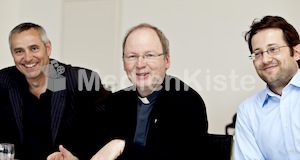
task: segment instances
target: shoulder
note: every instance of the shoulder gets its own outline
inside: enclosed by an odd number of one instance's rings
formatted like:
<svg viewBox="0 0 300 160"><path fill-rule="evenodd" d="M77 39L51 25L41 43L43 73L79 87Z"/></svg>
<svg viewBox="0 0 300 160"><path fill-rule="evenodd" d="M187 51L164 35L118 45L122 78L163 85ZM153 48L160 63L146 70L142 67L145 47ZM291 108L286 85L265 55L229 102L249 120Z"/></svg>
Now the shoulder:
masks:
<svg viewBox="0 0 300 160"><path fill-rule="evenodd" d="M4 68L0 70L0 77L2 77L7 76L11 74L11 72L15 72L13 71L17 70L15 66L9 66L11 67Z"/></svg>
<svg viewBox="0 0 300 160"><path fill-rule="evenodd" d="M122 89L109 95L109 96L105 101L106 109L121 112L123 111L130 110L130 108L135 108L137 103L137 95L134 89L136 88L132 86L124 89Z"/></svg>
<svg viewBox="0 0 300 160"><path fill-rule="evenodd" d="M2 77L7 76L13 74L15 74L13 73L18 71L16 67L14 66L9 66L11 67L4 68L0 70L0 76Z"/></svg>
<svg viewBox="0 0 300 160"><path fill-rule="evenodd" d="M162 84L163 86L163 92L167 92L169 96L173 96L178 97L181 99L190 98L200 98L202 99L198 92L196 91L188 85L182 81L178 78L174 76L166 75L164 83Z"/></svg>
<svg viewBox="0 0 300 160"><path fill-rule="evenodd" d="M96 77L97 78L99 77L98 73L91 70L83 67L73 66L72 65L63 63L58 61L54 59L51 59L50 62L53 67L55 71L56 72L60 75L66 77L66 79L71 80L78 80L78 78L92 78Z"/></svg>
<svg viewBox="0 0 300 160"><path fill-rule="evenodd" d="M0 81L2 88L4 84L4 86L6 86L12 83L13 82L18 81L22 79L22 77L24 77L18 70L15 66L10 66L12 67L8 67L0 70Z"/></svg>
<svg viewBox="0 0 300 160"><path fill-rule="evenodd" d="M129 100L135 98L133 99L137 99L136 88L135 86L132 86L125 88L113 93L112 96L113 98L118 100L119 99L127 99Z"/></svg>
<svg viewBox="0 0 300 160"><path fill-rule="evenodd" d="M266 89L265 89L261 91L244 100L239 106L238 113L243 114L249 113L247 114L254 112L259 109L263 107L262 106L265 100L267 95L266 94Z"/></svg>
<svg viewBox="0 0 300 160"><path fill-rule="evenodd" d="M161 105L165 106L169 106L173 107L178 106L180 109L182 106L189 107L198 107L203 106L204 108L205 104L204 101L198 92L197 92L178 78L173 76L166 75L164 83L162 84L162 88L158 96L157 101L162 104Z"/></svg>
<svg viewBox="0 0 300 160"><path fill-rule="evenodd" d="M53 69L48 71L52 73L55 72L53 73L59 76L54 79L59 79L64 82L66 86L66 90L71 90L72 92L79 91L89 91L94 90L98 91L103 89L103 85L102 85L100 77L98 73L86 68L75 66L74 66L60 62L54 59L50 59L50 67Z"/></svg>
<svg viewBox="0 0 300 160"><path fill-rule="evenodd" d="M72 74L76 75L80 74L85 73L90 75L93 71L90 69L82 67L77 66L73 66L70 64L66 64L58 61L54 59L52 59L51 58L50 63L53 65L57 72L59 72L59 69L62 69L61 74L62 75L74 75ZM95 71L94 73L98 75Z"/></svg>

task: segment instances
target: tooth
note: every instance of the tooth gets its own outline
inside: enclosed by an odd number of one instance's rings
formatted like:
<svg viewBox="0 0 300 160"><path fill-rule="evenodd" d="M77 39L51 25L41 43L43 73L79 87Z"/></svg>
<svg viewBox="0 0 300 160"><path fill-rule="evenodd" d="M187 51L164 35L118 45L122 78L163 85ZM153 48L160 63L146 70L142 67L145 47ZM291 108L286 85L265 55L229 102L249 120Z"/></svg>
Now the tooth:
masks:
<svg viewBox="0 0 300 160"><path fill-rule="evenodd" d="M24 66L28 67L32 67L37 63L35 63L26 65Z"/></svg>

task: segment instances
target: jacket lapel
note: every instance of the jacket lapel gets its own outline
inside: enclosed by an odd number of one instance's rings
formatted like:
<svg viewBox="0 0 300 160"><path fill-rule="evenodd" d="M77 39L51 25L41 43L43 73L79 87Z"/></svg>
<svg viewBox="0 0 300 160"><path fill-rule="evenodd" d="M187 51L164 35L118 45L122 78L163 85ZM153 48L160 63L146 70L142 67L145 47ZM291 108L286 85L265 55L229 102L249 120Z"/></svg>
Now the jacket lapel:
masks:
<svg viewBox="0 0 300 160"><path fill-rule="evenodd" d="M13 114L15 117L15 118L19 133L21 142L22 143L24 139L23 132L23 126L22 119L23 121L22 110L22 101L21 92L20 88L14 85L12 86L11 86L8 92L9 93L9 97L12 108Z"/></svg>
<svg viewBox="0 0 300 160"><path fill-rule="evenodd" d="M51 122L52 140L53 144L55 144L55 142L57 135L62 119L62 118L66 103L66 90L60 90L62 91L52 92L51 103Z"/></svg>

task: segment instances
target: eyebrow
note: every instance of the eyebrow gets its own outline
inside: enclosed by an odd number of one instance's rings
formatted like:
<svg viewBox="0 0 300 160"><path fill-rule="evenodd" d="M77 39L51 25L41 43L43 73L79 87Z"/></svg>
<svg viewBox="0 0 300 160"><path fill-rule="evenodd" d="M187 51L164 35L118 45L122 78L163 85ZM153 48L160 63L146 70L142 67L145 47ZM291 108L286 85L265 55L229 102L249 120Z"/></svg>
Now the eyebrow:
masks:
<svg viewBox="0 0 300 160"><path fill-rule="evenodd" d="M27 48L40 48L39 45L33 44L34 45L31 45Z"/></svg>
<svg viewBox="0 0 300 160"><path fill-rule="evenodd" d="M276 43L270 43L272 44L268 44L267 47L270 47L276 45L280 45ZM252 51L261 50L260 48L259 48L257 48Z"/></svg>
<svg viewBox="0 0 300 160"><path fill-rule="evenodd" d="M13 51L23 50L24 49L20 47L18 48L14 48Z"/></svg>
<svg viewBox="0 0 300 160"><path fill-rule="evenodd" d="M27 47L27 48L31 49L32 48L40 48L40 46L36 44L34 44ZM25 48L21 47L19 47L17 48L12 49L15 51L18 50L23 50Z"/></svg>
<svg viewBox="0 0 300 160"><path fill-rule="evenodd" d="M268 44L269 47L276 45L280 45L276 43L271 43L273 44Z"/></svg>
<svg viewBox="0 0 300 160"><path fill-rule="evenodd" d="M147 51L143 52L143 54L147 54L152 52L156 52L153 50L145 50ZM131 52L128 54L139 54L136 52Z"/></svg>

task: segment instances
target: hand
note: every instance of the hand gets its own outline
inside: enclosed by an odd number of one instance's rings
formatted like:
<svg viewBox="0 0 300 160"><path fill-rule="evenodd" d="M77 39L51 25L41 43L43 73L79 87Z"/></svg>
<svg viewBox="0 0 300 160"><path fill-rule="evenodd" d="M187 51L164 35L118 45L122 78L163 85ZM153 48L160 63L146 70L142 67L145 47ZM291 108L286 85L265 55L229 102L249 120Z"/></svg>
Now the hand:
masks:
<svg viewBox="0 0 300 160"><path fill-rule="evenodd" d="M48 156L47 159L48 160L80 160L77 157L73 156L71 152L70 152L61 145L59 147L59 151L61 152L55 152Z"/></svg>
<svg viewBox="0 0 300 160"><path fill-rule="evenodd" d="M114 160L118 158L123 152L125 145L125 140L118 139L114 139L116 140L113 140L108 143L103 147L93 156L91 160Z"/></svg>

